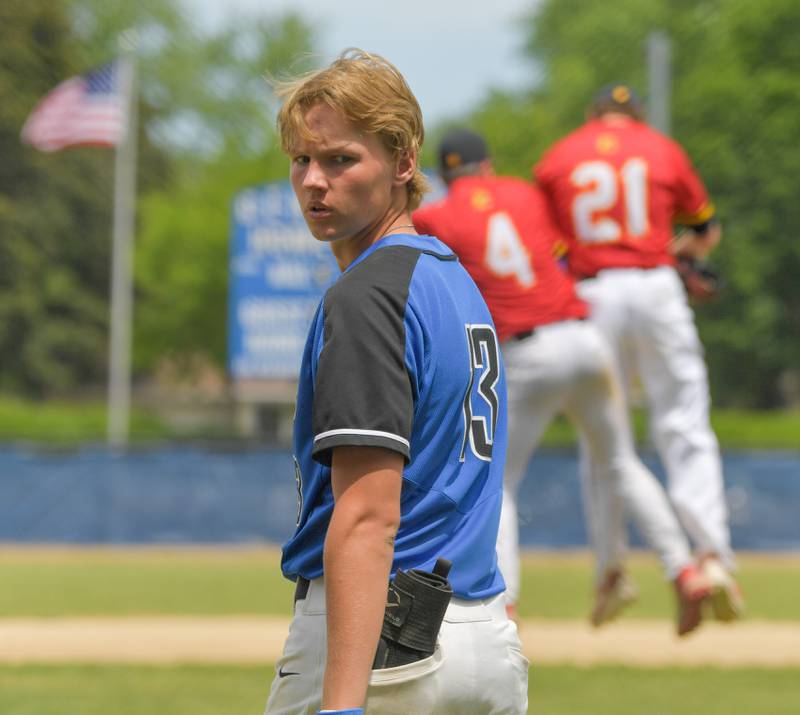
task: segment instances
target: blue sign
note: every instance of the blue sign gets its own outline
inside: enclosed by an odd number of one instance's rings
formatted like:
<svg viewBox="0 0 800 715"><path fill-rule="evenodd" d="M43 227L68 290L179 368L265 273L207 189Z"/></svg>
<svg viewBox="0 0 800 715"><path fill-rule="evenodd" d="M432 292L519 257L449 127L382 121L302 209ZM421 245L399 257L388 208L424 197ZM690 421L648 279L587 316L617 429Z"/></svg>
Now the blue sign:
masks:
<svg viewBox="0 0 800 715"><path fill-rule="evenodd" d="M309 232L289 182L276 182L242 190L234 199L230 259L229 302L229 373L235 379L296 378L309 325L322 295L340 272L328 245L313 238Z"/></svg>
<svg viewBox="0 0 800 715"><path fill-rule="evenodd" d="M271 183L245 189L234 197L233 208L229 283L228 368L233 379L296 379L309 326L317 306L325 291L339 274L339 269L328 245L313 238L308 230L289 181ZM438 177L427 174L431 187L424 203L440 199L447 189Z"/></svg>

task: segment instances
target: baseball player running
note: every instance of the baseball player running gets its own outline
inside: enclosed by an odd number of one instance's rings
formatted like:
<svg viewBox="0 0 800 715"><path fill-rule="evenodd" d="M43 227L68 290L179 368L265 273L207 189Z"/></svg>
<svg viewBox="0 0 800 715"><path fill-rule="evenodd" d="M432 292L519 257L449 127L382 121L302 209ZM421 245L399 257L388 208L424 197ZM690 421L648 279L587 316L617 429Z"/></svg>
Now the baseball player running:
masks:
<svg viewBox="0 0 800 715"><path fill-rule="evenodd" d="M702 258L720 240L720 226L713 220L714 208L685 151L675 142L644 124L640 101L626 85L608 85L595 96L587 123L552 147L535 168L535 175L569 244L569 268L579 280L578 293L592 305L592 317L608 339L628 387L631 374L638 373L644 391L655 444L666 469L669 495L678 517L695 544L699 563L713 588L711 599L716 619L727 621L738 618L744 606L733 577L734 559L730 543L719 448L709 421L709 391L702 349L683 285L674 267L677 260L671 247L674 222L690 226L689 237L682 240L681 251Z"/></svg>
<svg viewBox="0 0 800 715"><path fill-rule="evenodd" d="M329 243L343 273L324 296L310 329L300 371L294 433L299 508L295 533L283 548L282 571L296 583L294 616L265 710L271 715L354 714L520 715L527 712L527 660L522 655L515 625L507 618L495 550L502 496L502 472L506 447L506 392L497 338L485 301L450 249L436 238L417 236L409 217L427 187L416 163L424 132L419 105L399 72L382 57L349 49L328 67L283 86L278 125L283 147L291 159L291 181L309 228L315 239Z"/></svg>
<svg viewBox="0 0 800 715"><path fill-rule="evenodd" d="M509 447L498 549L500 565L508 586L507 597L512 615L520 587L517 504L517 489L541 436L557 412L565 412L580 431L589 448L593 468L586 487L586 512L596 555L596 600L590 619L597 626L615 617L635 596L635 590L623 571L620 529L623 524L622 505L632 514L642 533L661 558L667 577L674 582L679 605L678 633L688 633L701 622L700 602L708 593L708 584L693 564L688 543L658 481L636 457L622 396L616 379L610 350L595 325L586 321L588 306L575 294L574 283L553 258L558 235L548 215L542 195L532 184L513 178L495 176L486 143L479 134L459 128L444 137L439 152L441 174L450 189L445 200L417 210L412 217L418 231L436 235L456 252L486 298L501 341L509 391Z"/></svg>

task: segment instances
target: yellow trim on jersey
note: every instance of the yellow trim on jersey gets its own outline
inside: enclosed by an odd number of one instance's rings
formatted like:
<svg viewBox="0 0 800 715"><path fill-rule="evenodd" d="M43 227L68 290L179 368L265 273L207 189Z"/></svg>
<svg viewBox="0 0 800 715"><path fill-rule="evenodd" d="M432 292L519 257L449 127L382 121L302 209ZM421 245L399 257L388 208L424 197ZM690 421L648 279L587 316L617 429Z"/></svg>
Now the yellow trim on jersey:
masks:
<svg viewBox="0 0 800 715"><path fill-rule="evenodd" d="M556 260L560 259L565 256L568 252L568 244L562 239L560 238L554 242L552 248L552 255Z"/></svg>
<svg viewBox="0 0 800 715"><path fill-rule="evenodd" d="M675 220L678 223L691 226L705 223L712 218L715 213L715 207L713 203L709 201L702 206L699 210L693 213L683 213L676 215Z"/></svg>

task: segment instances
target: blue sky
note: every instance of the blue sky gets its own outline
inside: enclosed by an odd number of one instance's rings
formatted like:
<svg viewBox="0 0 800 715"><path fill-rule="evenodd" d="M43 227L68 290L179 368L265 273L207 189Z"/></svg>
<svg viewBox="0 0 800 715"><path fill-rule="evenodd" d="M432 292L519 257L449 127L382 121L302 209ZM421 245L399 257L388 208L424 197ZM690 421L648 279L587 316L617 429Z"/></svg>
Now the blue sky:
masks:
<svg viewBox="0 0 800 715"><path fill-rule="evenodd" d="M532 72L531 65L522 58L521 48L524 38L520 28L520 17L536 0L496 0L482 4L463 0L404 0L393 4L372 0L267 0L184 0L184 4L211 26L232 14L270 14L291 10L297 11L317 29L319 63L328 62L346 47L357 46L383 55L397 66L406 78L421 104L426 123L433 124L449 116L459 114L477 105L491 87L518 88L529 83Z"/></svg>

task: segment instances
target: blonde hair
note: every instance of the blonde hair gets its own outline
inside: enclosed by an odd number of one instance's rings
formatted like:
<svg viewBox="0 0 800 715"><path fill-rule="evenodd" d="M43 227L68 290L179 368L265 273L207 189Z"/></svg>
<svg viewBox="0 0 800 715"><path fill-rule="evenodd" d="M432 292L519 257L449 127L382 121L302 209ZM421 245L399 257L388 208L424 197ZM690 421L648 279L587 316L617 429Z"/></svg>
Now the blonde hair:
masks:
<svg viewBox="0 0 800 715"><path fill-rule="evenodd" d="M329 67L307 73L292 81L275 83L275 92L284 101L277 118L277 126L283 151L290 155L298 136L311 140L317 139L306 123L304 115L314 105L321 102L340 112L351 123L366 132L377 135L394 160L405 152L416 152L418 157L424 138L424 130L421 111L418 103L401 73L383 57L355 48L344 50ZM428 181L417 166L413 175L406 185L409 211L418 207L425 192L429 190Z"/></svg>

